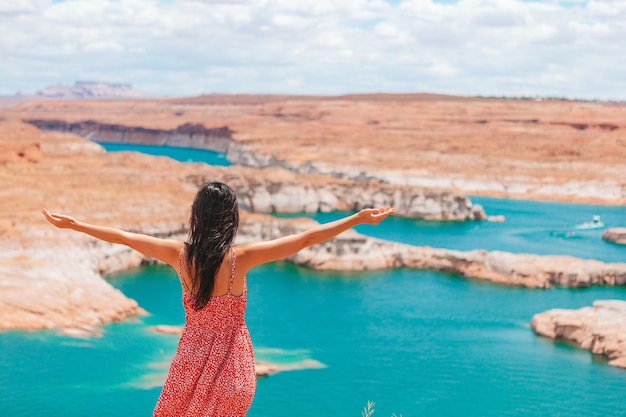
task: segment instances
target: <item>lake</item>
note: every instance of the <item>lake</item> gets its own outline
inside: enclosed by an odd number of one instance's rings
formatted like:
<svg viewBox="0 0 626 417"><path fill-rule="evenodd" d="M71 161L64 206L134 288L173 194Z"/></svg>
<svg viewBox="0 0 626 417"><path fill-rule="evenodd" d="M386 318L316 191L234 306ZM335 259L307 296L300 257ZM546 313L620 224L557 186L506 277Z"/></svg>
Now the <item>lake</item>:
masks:
<svg viewBox="0 0 626 417"><path fill-rule="evenodd" d="M434 272L404 269L373 272L316 272L279 261L249 272L247 321L257 357L289 365L296 369L260 379L249 417L359 416L368 401L375 401L375 416L433 417L572 416L626 416L626 371L607 366L606 360L569 345L536 336L528 326L533 315L552 308L582 308L599 299L626 299L626 287L542 290L505 287ZM149 327L158 324L182 325L181 289L174 272L165 266L148 266L110 276L109 281L148 311L150 315L103 327L103 337L71 338L52 331L0 333L0 415L18 417L60 416L65 417L150 416L176 345L178 337L150 332ZM565 254L610 262L626 262L626 247L602 241L601 230L577 231L574 226L598 214L608 227L626 225L626 208L494 199L473 197L473 201L482 204L488 214L506 216L505 223L469 222L430 222L391 217L377 227L359 226L356 230L372 236L413 244L462 250L483 249L543 254ZM333 213L312 216L321 221L332 220L341 214Z"/></svg>

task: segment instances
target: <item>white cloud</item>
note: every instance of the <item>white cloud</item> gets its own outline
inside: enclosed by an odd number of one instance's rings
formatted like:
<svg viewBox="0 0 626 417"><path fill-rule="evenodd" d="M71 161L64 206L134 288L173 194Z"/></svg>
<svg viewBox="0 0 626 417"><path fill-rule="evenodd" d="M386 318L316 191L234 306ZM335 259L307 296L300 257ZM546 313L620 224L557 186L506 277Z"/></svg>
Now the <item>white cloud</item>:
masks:
<svg viewBox="0 0 626 417"><path fill-rule="evenodd" d="M186 95L208 92L259 92L333 94L351 92L428 90L459 94L532 95L560 95L569 97L626 99L623 75L626 67L626 2L608 0L572 1L463 0L453 3L436 3L431 0L405 0L397 4L379 0L69 0L55 4L50 0L16 0L0 4L0 94L11 94L18 90L33 92L58 81L69 84L80 78L130 82L139 90L155 94Z"/></svg>

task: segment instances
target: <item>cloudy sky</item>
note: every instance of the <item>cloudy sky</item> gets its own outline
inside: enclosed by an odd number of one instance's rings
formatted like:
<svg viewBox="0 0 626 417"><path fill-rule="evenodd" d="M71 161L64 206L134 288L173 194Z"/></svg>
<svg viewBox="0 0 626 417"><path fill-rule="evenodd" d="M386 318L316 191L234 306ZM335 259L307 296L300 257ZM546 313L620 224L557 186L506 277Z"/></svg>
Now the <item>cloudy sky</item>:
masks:
<svg viewBox="0 0 626 417"><path fill-rule="evenodd" d="M626 100L626 0L232 0L0 0L0 95L11 95L19 91L31 93L54 84L70 85L79 80L131 83L135 89L149 94L175 96L208 93L272 93L337 94L361 92L436 92L466 95L553 96L573 98Z"/></svg>

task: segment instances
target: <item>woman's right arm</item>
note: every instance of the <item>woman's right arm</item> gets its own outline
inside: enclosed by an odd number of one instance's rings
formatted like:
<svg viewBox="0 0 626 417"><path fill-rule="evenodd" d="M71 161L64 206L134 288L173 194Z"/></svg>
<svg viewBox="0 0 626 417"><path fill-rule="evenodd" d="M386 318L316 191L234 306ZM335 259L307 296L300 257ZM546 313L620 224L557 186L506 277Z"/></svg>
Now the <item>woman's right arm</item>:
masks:
<svg viewBox="0 0 626 417"><path fill-rule="evenodd" d="M100 226L78 221L69 216L52 213L45 209L42 209L42 213L47 220L56 227L61 228L66 228L87 234L101 240L112 243L125 245L147 256L161 261L170 265L177 270L178 267L178 254L183 242L169 239L162 239L142 234L129 232L116 228Z"/></svg>
<svg viewBox="0 0 626 417"><path fill-rule="evenodd" d="M243 244L237 247L238 254L237 258L238 266L244 273L258 265L282 259L294 254L307 247L326 241L359 224L370 224L375 225L396 211L392 208L387 207L378 209L364 209L357 213L332 222L318 225L303 232L268 241Z"/></svg>

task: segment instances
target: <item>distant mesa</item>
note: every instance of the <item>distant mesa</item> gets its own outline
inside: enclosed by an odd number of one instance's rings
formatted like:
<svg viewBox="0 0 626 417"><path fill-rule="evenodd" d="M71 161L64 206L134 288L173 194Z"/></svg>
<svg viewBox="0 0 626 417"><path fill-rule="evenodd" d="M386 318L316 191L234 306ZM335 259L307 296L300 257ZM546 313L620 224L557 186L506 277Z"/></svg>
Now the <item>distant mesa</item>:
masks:
<svg viewBox="0 0 626 417"><path fill-rule="evenodd" d="M148 97L147 94L134 90L131 84L121 83L114 83L91 81L78 81L72 86L68 86L58 85L47 87L35 93L35 96L55 98L141 98Z"/></svg>

